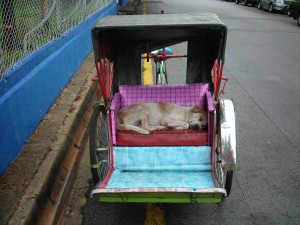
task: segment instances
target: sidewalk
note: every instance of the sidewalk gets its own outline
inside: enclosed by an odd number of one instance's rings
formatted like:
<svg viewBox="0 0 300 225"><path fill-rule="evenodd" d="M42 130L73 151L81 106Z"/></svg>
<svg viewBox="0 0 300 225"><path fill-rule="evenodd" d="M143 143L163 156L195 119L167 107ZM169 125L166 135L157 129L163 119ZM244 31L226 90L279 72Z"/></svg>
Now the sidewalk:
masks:
<svg viewBox="0 0 300 225"><path fill-rule="evenodd" d="M0 179L0 224L14 224L18 225L23 224L35 224L42 207L50 193L53 182L76 129L94 93L91 83L95 73L93 53L91 53L71 80L68 85L54 103L38 127L29 139L26 145L15 160Z"/></svg>

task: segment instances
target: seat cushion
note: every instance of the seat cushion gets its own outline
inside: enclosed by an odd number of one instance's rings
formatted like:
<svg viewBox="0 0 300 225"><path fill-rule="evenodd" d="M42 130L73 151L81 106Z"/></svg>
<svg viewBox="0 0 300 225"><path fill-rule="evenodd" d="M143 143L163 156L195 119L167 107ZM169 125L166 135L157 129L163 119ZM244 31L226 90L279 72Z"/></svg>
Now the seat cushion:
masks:
<svg viewBox="0 0 300 225"><path fill-rule="evenodd" d="M117 145L124 146L199 146L208 145L208 132L204 130L194 130L189 129L185 130L171 130L157 131L153 131L148 135L143 135L138 133L134 131L118 131L116 141L117 139Z"/></svg>

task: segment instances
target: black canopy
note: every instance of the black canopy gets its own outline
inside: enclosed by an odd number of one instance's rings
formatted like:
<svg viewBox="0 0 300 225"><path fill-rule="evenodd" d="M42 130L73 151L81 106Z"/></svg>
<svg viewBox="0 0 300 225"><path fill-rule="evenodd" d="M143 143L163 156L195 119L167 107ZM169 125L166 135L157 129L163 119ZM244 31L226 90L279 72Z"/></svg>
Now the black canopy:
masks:
<svg viewBox="0 0 300 225"><path fill-rule="evenodd" d="M113 62L114 66L114 80L113 82L115 87L120 84L141 84L141 54L150 52L153 50L187 41L188 45L187 56L188 54L186 81L187 83L204 82L210 83L212 88L211 71L212 67L215 60L219 60L224 65L224 60L227 30L226 26L221 22L217 15L209 13L207 14L162 14L140 15L114 16L108 16L98 22L92 31L92 38L94 47L96 64L102 58L106 58Z"/></svg>

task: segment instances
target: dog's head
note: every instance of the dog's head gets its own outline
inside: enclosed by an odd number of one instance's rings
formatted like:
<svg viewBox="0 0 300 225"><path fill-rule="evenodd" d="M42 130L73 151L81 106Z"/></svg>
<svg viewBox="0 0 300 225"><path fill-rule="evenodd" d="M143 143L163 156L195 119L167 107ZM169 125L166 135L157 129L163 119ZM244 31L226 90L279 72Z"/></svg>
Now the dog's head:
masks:
<svg viewBox="0 0 300 225"><path fill-rule="evenodd" d="M194 106L191 110L191 112L189 118L189 125L191 129L197 130L202 129L206 129L207 127L208 122L207 117L207 113L204 111L198 106Z"/></svg>

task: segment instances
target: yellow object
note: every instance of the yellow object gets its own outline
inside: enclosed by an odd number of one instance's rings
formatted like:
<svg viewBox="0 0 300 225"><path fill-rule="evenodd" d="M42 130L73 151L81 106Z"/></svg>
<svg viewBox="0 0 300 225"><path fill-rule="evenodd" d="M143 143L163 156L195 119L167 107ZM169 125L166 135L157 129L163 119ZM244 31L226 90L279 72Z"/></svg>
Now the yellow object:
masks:
<svg viewBox="0 0 300 225"><path fill-rule="evenodd" d="M165 225L165 217L164 219L165 213L164 206L163 204L153 203L149 203L147 204L146 215L146 219L144 225Z"/></svg>
<svg viewBox="0 0 300 225"><path fill-rule="evenodd" d="M148 63L147 60L148 59L144 59L143 65L144 71L144 85L149 85L153 84L153 80L152 67L152 62L150 59Z"/></svg>

